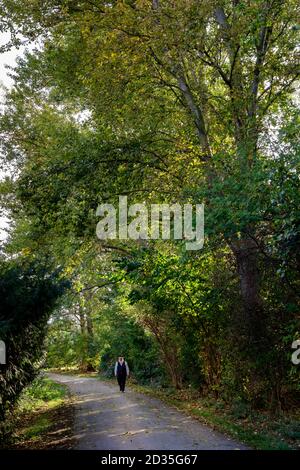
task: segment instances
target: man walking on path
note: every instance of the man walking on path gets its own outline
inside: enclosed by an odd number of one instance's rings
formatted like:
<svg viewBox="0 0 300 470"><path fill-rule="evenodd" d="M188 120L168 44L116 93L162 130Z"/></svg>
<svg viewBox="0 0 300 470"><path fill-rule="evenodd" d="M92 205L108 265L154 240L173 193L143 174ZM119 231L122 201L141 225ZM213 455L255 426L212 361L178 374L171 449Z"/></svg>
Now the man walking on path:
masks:
<svg viewBox="0 0 300 470"><path fill-rule="evenodd" d="M121 393L125 391L125 387L126 379L129 375L129 368L127 363L121 355L115 365L115 369L114 372L118 382L120 389Z"/></svg>

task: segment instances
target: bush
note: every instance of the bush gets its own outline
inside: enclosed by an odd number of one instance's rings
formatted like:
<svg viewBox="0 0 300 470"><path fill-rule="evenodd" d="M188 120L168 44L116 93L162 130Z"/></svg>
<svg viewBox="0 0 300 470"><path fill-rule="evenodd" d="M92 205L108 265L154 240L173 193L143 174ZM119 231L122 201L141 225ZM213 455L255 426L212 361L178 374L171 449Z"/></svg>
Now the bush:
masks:
<svg viewBox="0 0 300 470"><path fill-rule="evenodd" d="M11 262L3 262L0 266L0 295L1 301L0 324L0 338L6 343L7 357L7 364L1 367L0 380L0 420L1 424L0 433L5 431L5 418L14 405L24 387L31 383L36 376L43 353L43 342L45 337L48 318L58 298L63 292L66 284L58 280L56 273L49 275L46 270L35 263L26 263L18 260Z"/></svg>

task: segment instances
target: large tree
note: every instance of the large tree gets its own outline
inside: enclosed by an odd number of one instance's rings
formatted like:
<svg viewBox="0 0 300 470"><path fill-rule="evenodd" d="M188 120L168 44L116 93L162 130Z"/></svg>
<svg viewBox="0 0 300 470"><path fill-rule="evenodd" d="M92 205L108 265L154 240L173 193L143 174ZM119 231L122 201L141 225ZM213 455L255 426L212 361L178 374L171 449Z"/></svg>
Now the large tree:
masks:
<svg viewBox="0 0 300 470"><path fill-rule="evenodd" d="M295 175L298 167L297 121L293 95L298 74L297 61L297 2L267 1L149 1L105 2L99 1L27 2L6 0L2 7L6 23L13 31L20 30L26 38L43 38L42 47L20 61L15 73L15 88L7 98L6 112L2 119L3 149L7 157L15 159L21 172L14 186L14 196L7 201L17 215L17 233L25 224L31 235L20 240L31 250L52 250L64 260L84 242L95 240L95 212L98 202L116 202L118 194L127 194L130 200L152 202L206 202L206 255L218 250L227 258L227 270L235 272L240 284L241 310L235 294L231 307L242 341L254 358L269 349L276 316L287 310L287 297L297 304L293 291L297 283L299 226L297 208L298 179ZM199 278L203 268L197 261L197 254L189 254L195 266L199 266ZM133 243L125 247L117 243L119 254L131 250ZM281 282L285 284L282 293L276 292Z"/></svg>

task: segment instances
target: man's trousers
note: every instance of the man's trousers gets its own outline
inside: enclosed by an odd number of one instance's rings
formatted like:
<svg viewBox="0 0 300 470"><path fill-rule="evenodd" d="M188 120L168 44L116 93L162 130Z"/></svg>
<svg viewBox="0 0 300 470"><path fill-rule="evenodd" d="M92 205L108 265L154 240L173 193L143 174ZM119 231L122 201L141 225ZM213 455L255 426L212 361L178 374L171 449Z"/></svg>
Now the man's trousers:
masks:
<svg viewBox="0 0 300 470"><path fill-rule="evenodd" d="M120 391L124 392L125 390L126 376L117 376L117 380L120 388Z"/></svg>

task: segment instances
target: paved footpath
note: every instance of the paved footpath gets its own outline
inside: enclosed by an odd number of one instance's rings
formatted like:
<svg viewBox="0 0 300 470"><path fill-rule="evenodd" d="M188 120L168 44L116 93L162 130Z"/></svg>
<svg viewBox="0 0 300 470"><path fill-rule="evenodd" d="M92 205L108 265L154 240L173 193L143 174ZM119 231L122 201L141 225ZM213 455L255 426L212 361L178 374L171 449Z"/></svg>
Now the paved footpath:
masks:
<svg viewBox="0 0 300 470"><path fill-rule="evenodd" d="M75 421L74 430L77 449L94 450L197 450L240 450L247 449L247 447L219 433L200 423L195 419L165 404L159 400L133 391L128 388L124 394L119 391L117 386L91 378L54 374L47 374L52 380L67 385L74 397L75 415Z"/></svg>

